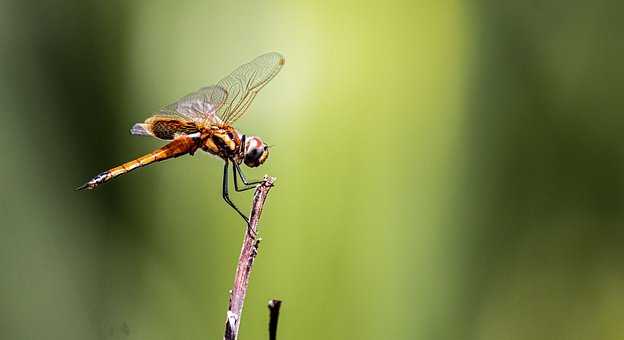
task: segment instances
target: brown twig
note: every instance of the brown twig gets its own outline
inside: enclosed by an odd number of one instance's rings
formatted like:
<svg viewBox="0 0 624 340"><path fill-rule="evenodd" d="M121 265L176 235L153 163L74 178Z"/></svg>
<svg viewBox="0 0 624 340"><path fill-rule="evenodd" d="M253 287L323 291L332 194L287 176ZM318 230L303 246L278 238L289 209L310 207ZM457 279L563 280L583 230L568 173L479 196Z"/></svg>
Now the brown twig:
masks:
<svg viewBox="0 0 624 340"><path fill-rule="evenodd" d="M267 195L273 185L275 178L265 176L264 180L256 189L254 195L251 213L249 219L249 229L245 234L239 258L234 281L233 288L230 292L228 312L226 316L224 340L237 340L244 301L254 260L258 252L258 248L260 240L255 238L258 228L258 224Z"/></svg>
<svg viewBox="0 0 624 340"><path fill-rule="evenodd" d="M276 340L277 327L278 323L280 309L282 301L280 300L274 299L268 301L268 307L270 312L269 321L269 340Z"/></svg>

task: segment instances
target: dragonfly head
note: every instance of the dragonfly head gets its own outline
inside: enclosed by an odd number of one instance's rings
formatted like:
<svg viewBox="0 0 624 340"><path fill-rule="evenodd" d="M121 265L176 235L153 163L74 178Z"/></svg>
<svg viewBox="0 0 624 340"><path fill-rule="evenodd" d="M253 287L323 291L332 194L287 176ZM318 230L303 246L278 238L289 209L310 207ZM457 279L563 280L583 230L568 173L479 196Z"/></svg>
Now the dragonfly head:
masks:
<svg viewBox="0 0 624 340"><path fill-rule="evenodd" d="M261 138L254 136L248 136L250 137L243 136L244 147L244 162L247 166L252 167L257 167L261 165L265 162L268 157L269 151L269 147L263 142Z"/></svg>

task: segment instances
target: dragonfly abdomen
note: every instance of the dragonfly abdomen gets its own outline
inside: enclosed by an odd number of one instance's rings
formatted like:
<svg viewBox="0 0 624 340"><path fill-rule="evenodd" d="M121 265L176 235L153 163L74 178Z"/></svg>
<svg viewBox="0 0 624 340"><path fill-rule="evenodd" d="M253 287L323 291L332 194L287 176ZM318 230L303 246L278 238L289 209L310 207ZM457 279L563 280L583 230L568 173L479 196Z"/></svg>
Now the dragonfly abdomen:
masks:
<svg viewBox="0 0 624 340"><path fill-rule="evenodd" d="M170 143L150 153L103 172L99 174L83 185L77 188L77 190L88 189L92 189L119 176L141 167L148 165L152 163L194 152L197 148L197 143L193 138L186 136L179 137Z"/></svg>

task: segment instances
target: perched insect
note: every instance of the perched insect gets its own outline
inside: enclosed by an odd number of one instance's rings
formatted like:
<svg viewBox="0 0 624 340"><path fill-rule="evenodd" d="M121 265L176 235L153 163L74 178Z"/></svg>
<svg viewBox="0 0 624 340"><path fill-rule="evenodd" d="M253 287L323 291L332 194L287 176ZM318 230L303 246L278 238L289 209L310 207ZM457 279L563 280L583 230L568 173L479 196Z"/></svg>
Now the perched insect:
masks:
<svg viewBox="0 0 624 340"><path fill-rule="evenodd" d="M250 167L257 167L265 162L269 153L269 146L264 143L261 138L254 136L246 136L238 132L231 124L244 115L247 111L257 93L272 79L276 76L285 62L284 57L278 53L272 52L260 56L234 70L231 74L214 85L202 88L181 98L177 101L164 107L157 113L142 123L135 124L130 131L132 135L143 135L171 141L170 143L150 153L99 174L76 190L92 189L118 176L152 163L188 154L192 155L199 149L222 158L225 162L223 173L223 198L248 224L248 219L235 205L230 199L228 189L228 167L231 162L236 192L252 189L261 181L248 182L240 168L241 162ZM238 176L246 187L239 188Z"/></svg>

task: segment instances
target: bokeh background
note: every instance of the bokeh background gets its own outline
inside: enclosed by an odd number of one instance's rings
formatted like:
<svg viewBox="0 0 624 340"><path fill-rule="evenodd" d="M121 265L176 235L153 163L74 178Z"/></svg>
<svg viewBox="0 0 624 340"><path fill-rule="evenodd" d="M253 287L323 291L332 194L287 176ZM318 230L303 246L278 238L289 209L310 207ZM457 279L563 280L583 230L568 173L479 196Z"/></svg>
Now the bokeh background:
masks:
<svg viewBox="0 0 624 340"><path fill-rule="evenodd" d="M240 339L266 339L269 297L284 299L279 331L280 339L621 339L624 334L623 212L624 206L624 129L623 6L621 1L310 1L229 2L225 1L0 1L0 97L2 156L0 171L0 339L221 339L227 299L244 230L242 222L220 198L221 162L200 153L142 169L91 192L73 192L73 188L99 172L159 147L159 141L130 136L127 129L160 107L197 88L216 82L241 64L274 49L288 58L282 72L263 90L238 128L276 145L265 166L247 171L248 177L277 176L277 186L271 193L262 219L262 242L242 320ZM234 196L239 205L248 207L249 193Z"/></svg>

